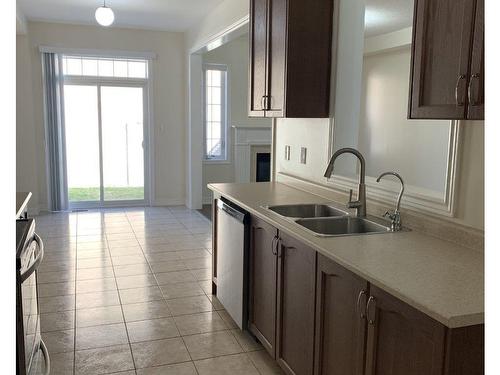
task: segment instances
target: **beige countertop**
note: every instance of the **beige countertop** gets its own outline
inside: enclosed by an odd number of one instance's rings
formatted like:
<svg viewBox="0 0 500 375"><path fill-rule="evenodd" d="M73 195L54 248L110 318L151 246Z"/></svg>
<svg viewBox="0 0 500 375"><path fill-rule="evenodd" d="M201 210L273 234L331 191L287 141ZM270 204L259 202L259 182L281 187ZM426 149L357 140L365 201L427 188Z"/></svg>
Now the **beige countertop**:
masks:
<svg viewBox="0 0 500 375"><path fill-rule="evenodd" d="M484 254L480 251L476 251L414 231L380 234L324 238L313 235L288 219L283 218L262 206L284 204L332 202L324 198L280 183L250 183L246 184L228 183L208 184L209 189L230 200L249 212L258 216L283 231L307 244L322 254L412 306L451 328L460 327L484 323Z"/></svg>

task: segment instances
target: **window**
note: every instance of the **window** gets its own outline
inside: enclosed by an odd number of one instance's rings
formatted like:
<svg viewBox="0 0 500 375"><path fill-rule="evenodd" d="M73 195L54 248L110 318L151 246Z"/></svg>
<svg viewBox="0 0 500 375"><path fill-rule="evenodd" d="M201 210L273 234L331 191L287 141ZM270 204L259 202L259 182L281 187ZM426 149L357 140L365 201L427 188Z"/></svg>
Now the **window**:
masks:
<svg viewBox="0 0 500 375"><path fill-rule="evenodd" d="M148 78L147 69L147 60L137 59L95 58L91 57L63 55L63 73L67 76L83 76L106 77L123 78L140 79L144 79Z"/></svg>
<svg viewBox="0 0 500 375"><path fill-rule="evenodd" d="M210 160L223 161L227 160L227 144L226 97L227 67L220 65L204 65L204 87L203 91L204 107L204 140L205 145L204 160Z"/></svg>

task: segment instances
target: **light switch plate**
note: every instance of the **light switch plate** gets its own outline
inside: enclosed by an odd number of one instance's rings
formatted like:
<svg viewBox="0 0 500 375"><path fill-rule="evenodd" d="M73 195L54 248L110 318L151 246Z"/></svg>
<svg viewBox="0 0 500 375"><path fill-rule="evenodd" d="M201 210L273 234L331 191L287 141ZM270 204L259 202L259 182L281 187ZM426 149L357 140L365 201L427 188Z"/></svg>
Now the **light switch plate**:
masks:
<svg viewBox="0 0 500 375"><path fill-rule="evenodd" d="M290 159L290 147L291 146L287 145L285 147L285 160L289 161Z"/></svg>
<svg viewBox="0 0 500 375"><path fill-rule="evenodd" d="M305 147L301 147L300 159L300 163L302 164L306 164L307 154L307 148Z"/></svg>

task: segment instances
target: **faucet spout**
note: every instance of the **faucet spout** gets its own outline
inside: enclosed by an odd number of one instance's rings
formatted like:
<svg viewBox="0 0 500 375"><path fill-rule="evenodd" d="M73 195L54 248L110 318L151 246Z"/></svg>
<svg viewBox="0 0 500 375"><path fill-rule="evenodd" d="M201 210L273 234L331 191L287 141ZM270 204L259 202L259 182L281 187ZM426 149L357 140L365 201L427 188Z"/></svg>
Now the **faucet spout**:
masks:
<svg viewBox="0 0 500 375"><path fill-rule="evenodd" d="M404 182L402 178L398 173L390 171L391 172L385 172L380 175L377 179L377 184L385 176L391 175L396 177L399 181L401 186L400 189L396 204L396 207L393 213L391 213L388 211L382 216L387 217L391 220L391 230L396 231L400 231L402 226L401 223L400 205L402 196L404 192L405 187Z"/></svg>
<svg viewBox="0 0 500 375"><path fill-rule="evenodd" d="M343 148L338 150L333 154L325 171L324 177L331 178L333 172L335 160L341 155L345 153L350 153L357 157L360 163L360 169L358 187L358 201L352 201L352 191L351 189L349 201L347 205L350 208L356 208L357 212L357 216L366 216L366 199L365 176L365 166L366 162L362 154L357 150L353 148Z"/></svg>
<svg viewBox="0 0 500 375"><path fill-rule="evenodd" d="M365 183L365 160L362 154L357 150L353 148L343 148L336 151L332 156L326 169L323 177L330 178L333 173L334 164L336 159L341 155L345 153L350 153L354 155L359 159L360 165L359 183Z"/></svg>

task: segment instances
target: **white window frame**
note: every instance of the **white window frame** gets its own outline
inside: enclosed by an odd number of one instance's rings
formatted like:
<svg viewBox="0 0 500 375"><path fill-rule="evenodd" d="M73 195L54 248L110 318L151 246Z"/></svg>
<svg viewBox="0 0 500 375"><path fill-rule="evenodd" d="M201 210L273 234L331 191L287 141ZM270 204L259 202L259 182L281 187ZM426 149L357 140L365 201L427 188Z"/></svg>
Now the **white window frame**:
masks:
<svg viewBox="0 0 500 375"><path fill-rule="evenodd" d="M137 83L147 82L149 78L149 70L150 60L142 58L127 58L103 56L91 56L71 54L61 54L62 63L63 69L62 67L63 77L70 79L93 79L101 81L109 81L113 80L127 82L139 82ZM127 62L143 62L146 64L144 74L145 72L145 77L128 77L128 65L127 68L127 76L115 76L99 75L99 65L97 65L97 70L98 74L94 75L89 75L83 74L83 60L109 61L112 62L116 61ZM81 59L82 64L81 68L82 74L68 74L63 72L68 69L64 64L66 63L66 59L72 59L70 58ZM113 74L114 72L114 64L113 66Z"/></svg>
<svg viewBox="0 0 500 375"><path fill-rule="evenodd" d="M230 163L229 146L230 141L229 137L228 116L228 82L229 81L227 65L206 63L202 67L202 93L203 115L203 162L207 164L226 164ZM207 105L206 100L206 70L218 70L225 73L221 85L221 132L223 152L224 156L220 158L207 157L207 148L206 144L207 136L206 131L207 127L206 114Z"/></svg>

